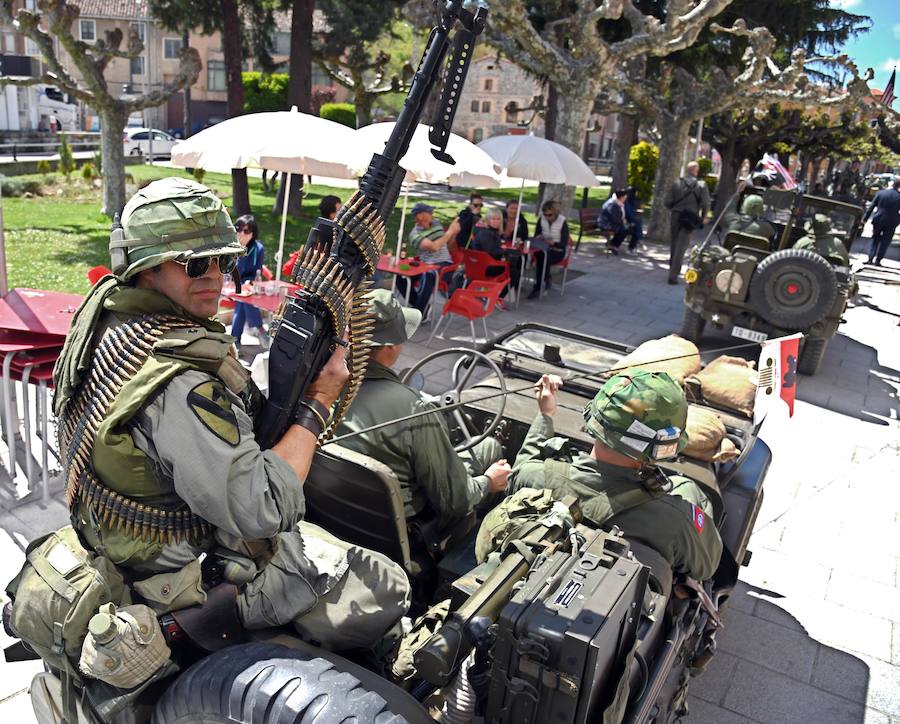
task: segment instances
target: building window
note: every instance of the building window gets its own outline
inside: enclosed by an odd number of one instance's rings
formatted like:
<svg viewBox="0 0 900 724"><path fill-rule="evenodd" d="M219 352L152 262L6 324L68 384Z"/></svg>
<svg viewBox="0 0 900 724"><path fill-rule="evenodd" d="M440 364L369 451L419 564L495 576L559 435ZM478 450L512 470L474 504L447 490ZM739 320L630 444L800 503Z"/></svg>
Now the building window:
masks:
<svg viewBox="0 0 900 724"><path fill-rule="evenodd" d="M470 107L470 111L473 113L478 113L479 111L479 107L480 105L478 100L472 100L471 103Z"/></svg>
<svg viewBox="0 0 900 724"><path fill-rule="evenodd" d="M491 102L489 101L482 101L481 106L481 112L484 113L490 113L491 111Z"/></svg>
<svg viewBox="0 0 900 724"><path fill-rule="evenodd" d="M145 42L145 24L142 22L130 22L130 30L136 33L141 42Z"/></svg>
<svg viewBox="0 0 900 724"><path fill-rule="evenodd" d="M314 63L312 66L311 79L311 85L322 87L332 87L334 84L333 80L329 74L321 68L318 64Z"/></svg>
<svg viewBox="0 0 900 724"><path fill-rule="evenodd" d="M506 123L518 123L518 109L507 109L506 112Z"/></svg>
<svg viewBox="0 0 900 724"><path fill-rule="evenodd" d="M492 91L493 87L493 79L487 78L489 79L484 79L484 91Z"/></svg>
<svg viewBox="0 0 900 724"><path fill-rule="evenodd" d="M163 54L165 59L178 59L179 54L183 46L181 38L164 38L163 45L164 43L164 52Z"/></svg>
<svg viewBox="0 0 900 724"><path fill-rule="evenodd" d="M25 55L33 57L41 57L41 52L37 44L33 40L29 38L25 38Z"/></svg>
<svg viewBox="0 0 900 724"><path fill-rule="evenodd" d="M130 74L133 76L144 76L144 56L138 56L130 59Z"/></svg>
<svg viewBox="0 0 900 724"><path fill-rule="evenodd" d="M79 27L80 29L80 39L85 42L94 42L96 39L96 24L94 19L81 19Z"/></svg>
<svg viewBox="0 0 900 724"><path fill-rule="evenodd" d="M476 144L482 141L484 136L484 132L482 128L474 128L472 136L472 142Z"/></svg>
<svg viewBox="0 0 900 724"><path fill-rule="evenodd" d="M34 12L36 8L36 0L25 0L25 9L31 12Z"/></svg>
<svg viewBox="0 0 900 724"><path fill-rule="evenodd" d="M226 79L224 62L220 60L209 60L207 64L208 75L207 82L208 91L226 91Z"/></svg>
<svg viewBox="0 0 900 724"><path fill-rule="evenodd" d="M15 54L15 34L3 32L3 52L7 54Z"/></svg>
<svg viewBox="0 0 900 724"><path fill-rule="evenodd" d="M283 31L275 31L273 39L273 55L290 55L290 33Z"/></svg>

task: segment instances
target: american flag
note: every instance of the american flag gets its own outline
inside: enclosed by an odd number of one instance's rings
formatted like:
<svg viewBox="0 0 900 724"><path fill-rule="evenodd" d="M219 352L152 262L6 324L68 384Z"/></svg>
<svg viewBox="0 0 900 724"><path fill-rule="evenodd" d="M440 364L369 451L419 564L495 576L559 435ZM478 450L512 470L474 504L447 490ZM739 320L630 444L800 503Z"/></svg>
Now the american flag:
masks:
<svg viewBox="0 0 900 724"><path fill-rule="evenodd" d="M891 106L896 97L895 92L896 69L895 67L887 85L882 94L881 99L882 104L888 107Z"/></svg>
<svg viewBox="0 0 900 724"><path fill-rule="evenodd" d="M783 180L780 186L784 189L794 189L797 185L789 171L782 165L778 158L777 154L771 154L765 153L761 161L763 168L773 171L779 174Z"/></svg>

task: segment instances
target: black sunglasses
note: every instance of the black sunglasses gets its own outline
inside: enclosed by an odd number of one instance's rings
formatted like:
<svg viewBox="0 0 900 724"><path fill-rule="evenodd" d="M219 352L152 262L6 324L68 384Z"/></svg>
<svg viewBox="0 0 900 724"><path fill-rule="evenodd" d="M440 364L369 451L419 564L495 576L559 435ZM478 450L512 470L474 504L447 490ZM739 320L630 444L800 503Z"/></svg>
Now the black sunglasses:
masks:
<svg viewBox="0 0 900 724"><path fill-rule="evenodd" d="M235 269L237 258L235 254L222 254L217 256L209 256L184 260L172 260L176 263L184 267L188 277L193 279L201 277L206 274L210 267L211 261L216 260L219 271L225 275L230 274Z"/></svg>

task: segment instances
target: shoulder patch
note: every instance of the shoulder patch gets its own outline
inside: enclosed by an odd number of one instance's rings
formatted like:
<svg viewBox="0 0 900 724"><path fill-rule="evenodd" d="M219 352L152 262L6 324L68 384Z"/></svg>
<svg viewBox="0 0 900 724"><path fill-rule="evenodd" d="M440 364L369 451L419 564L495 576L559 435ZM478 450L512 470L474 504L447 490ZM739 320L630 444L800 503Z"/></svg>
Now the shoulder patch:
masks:
<svg viewBox="0 0 900 724"><path fill-rule="evenodd" d="M702 533L705 522L705 515L702 509L701 510L698 506L691 504L692 520L694 527L698 533Z"/></svg>
<svg viewBox="0 0 900 724"><path fill-rule="evenodd" d="M187 396L188 406L203 425L219 438L231 446L236 447L240 439L240 435L236 416L231 406L231 402L222 384L214 380L209 380L199 384L190 390Z"/></svg>

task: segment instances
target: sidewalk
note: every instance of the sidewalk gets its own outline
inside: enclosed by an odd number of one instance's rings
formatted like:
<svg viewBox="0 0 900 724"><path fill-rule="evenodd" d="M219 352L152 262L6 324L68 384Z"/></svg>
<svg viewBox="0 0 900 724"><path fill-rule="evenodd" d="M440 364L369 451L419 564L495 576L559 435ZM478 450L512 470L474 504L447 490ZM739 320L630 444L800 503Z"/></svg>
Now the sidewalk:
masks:
<svg viewBox="0 0 900 724"><path fill-rule="evenodd" d="M726 614L717 654L704 674L691 684L691 724L782 722L900 723L900 486L900 425L897 405L900 388L900 249L895 245L883 269L867 268L860 276L860 294L846 314L847 322L828 347L820 373L815 378L802 378L794 417L786 425L765 423L761 434L773 451L773 463L766 482L766 495L751 544L753 559L741 572L742 588ZM683 287L665 285L667 250L653 245L639 257L598 256L590 244L573 258L565 296L560 296L558 284L542 301L522 301L520 308L490 316L488 324L492 336L524 320L543 322L633 345L677 330L682 312ZM17 508L0 514L0 581L6 582L19 568L25 541L66 522L61 503L48 510ZM39 665L0 663L0 713L9 721L32 721L25 691L31 675ZM430 328L422 328L405 350L398 368L406 367L432 351L454 345L471 346L467 322L451 322L449 338L425 347ZM700 347L708 351L730 344L730 338L710 336Z"/></svg>

